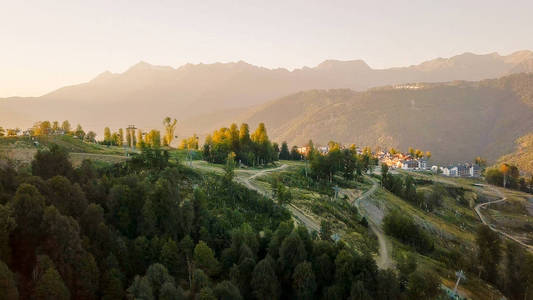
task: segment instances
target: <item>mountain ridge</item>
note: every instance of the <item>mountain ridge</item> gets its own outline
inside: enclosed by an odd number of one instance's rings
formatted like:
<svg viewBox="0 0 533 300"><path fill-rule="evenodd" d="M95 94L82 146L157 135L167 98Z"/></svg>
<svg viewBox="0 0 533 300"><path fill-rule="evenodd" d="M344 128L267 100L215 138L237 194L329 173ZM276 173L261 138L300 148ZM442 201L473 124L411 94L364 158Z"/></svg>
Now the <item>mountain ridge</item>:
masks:
<svg viewBox="0 0 533 300"><path fill-rule="evenodd" d="M342 111L338 115L333 108L345 106L348 112L353 103L316 91L341 90L360 91L358 95L379 95L389 93L402 97L412 94L414 98L424 94L426 89L439 88L445 95L433 95L444 102L455 102L457 110L470 101L460 101L460 87L495 92L504 89L510 98L521 97L529 101L521 113L528 112L533 102L533 91L529 87L529 78L520 84L521 77L506 77L491 84L500 86L483 87L486 78L498 78L516 71L533 71L533 51L523 50L504 56L494 53L479 55L467 53L444 59L439 58L414 66L385 69L373 69L361 60L342 61L336 60L327 60L313 68L306 67L290 71L282 68L270 69L252 65L243 61L228 63L202 64L187 64L179 67L157 66L141 61L122 73L103 72L88 82L61 88L40 97L0 99L0 116L3 127L29 127L37 120L61 120L68 119L75 124L80 123L87 129L101 134L104 127L119 128L134 123L139 129L162 128L161 120L167 116L177 117L181 136L208 132L230 120L248 120L255 123L254 114L266 104L299 92L312 90L328 99L330 107L322 105L319 98L307 111L296 110L294 115L287 116L288 111L280 110L274 124L266 124L276 138L285 139L292 143L300 143L310 138L321 140L324 133L318 129L296 132L297 124L321 123L331 130L346 132L350 125L351 116ZM380 133L386 133L394 116L385 108L381 116L379 108L372 107L368 114L374 115L368 136L359 135L358 139L371 144L400 145L399 138L409 141L406 137ZM417 99L403 103L408 107L419 110ZM512 136L518 138L517 133L523 134L522 127L518 126L518 130L514 129ZM492 160L502 151L498 150L488 154ZM399 107L400 111L408 115L416 112ZM443 159L465 159L459 156L450 156ZM510 150L499 143L496 148ZM351 92L345 92L346 97L354 97ZM515 91L512 86L525 86ZM449 91L455 98L446 98ZM349 140L342 135L338 141ZM286 123L281 116L294 123ZM326 116L323 112L329 112L333 116ZM371 137L371 133L376 135L376 141ZM337 125L328 127L337 120ZM437 114L435 118L446 118ZM494 113L488 106L487 112ZM501 104L495 101L495 108ZM486 95L494 101L494 96ZM505 145L512 144L505 140Z"/></svg>

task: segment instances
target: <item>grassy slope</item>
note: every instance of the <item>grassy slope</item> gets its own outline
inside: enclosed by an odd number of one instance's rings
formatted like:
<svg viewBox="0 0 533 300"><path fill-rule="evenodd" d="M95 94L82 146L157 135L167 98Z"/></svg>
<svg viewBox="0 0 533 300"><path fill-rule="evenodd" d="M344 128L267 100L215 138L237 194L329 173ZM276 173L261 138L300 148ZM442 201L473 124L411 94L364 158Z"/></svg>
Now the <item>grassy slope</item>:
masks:
<svg viewBox="0 0 533 300"><path fill-rule="evenodd" d="M121 147L105 146L83 142L71 136L49 136L45 137L35 137L33 141L30 137L0 137L0 152L9 158L20 164L26 164L30 162L38 149L44 149L48 147L52 144L56 144L68 150L71 154L71 159L75 167L79 165L83 159L89 159L104 163L115 163L126 159L125 153L125 149ZM38 141L38 144L33 143Z"/></svg>
<svg viewBox="0 0 533 300"><path fill-rule="evenodd" d="M477 180L458 178L446 178L416 173L409 173L415 177L427 179L441 180L444 187L461 187L467 190L465 194L472 198L468 207L460 204L453 198L448 196L444 197L442 207L432 212L427 212L396 196L384 190L380 190L376 201L386 210L396 209L414 218L416 222L425 228L435 240L437 248L462 251L461 249L473 250L475 246L475 229L480 223L473 209L474 201L480 201L484 198L495 197L494 195L487 195L481 190L472 185ZM409 253L414 253L421 268L429 268L437 271L446 286L452 289L455 283L455 269L451 268L444 263L432 257L418 254L399 242L395 240L393 256L397 259ZM468 280L460 285L461 294L473 299L498 299L502 296L497 290L473 276L469 276ZM417 190L431 190L434 185L417 186Z"/></svg>

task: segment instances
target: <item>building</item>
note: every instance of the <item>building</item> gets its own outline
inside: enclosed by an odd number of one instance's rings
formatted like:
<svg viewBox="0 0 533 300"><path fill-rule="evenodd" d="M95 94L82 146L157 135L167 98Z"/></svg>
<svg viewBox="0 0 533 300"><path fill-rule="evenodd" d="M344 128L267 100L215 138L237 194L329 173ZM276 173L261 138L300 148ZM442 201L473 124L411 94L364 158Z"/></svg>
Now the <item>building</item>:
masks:
<svg viewBox="0 0 533 300"><path fill-rule="evenodd" d="M408 170L418 169L419 167L419 161L415 160L405 160L401 162L401 169Z"/></svg>
<svg viewBox="0 0 533 300"><path fill-rule="evenodd" d="M440 166L440 171L441 169L443 175L453 177L479 177L481 173L481 171L479 165L461 164L453 166L441 167ZM432 169L433 171L433 166Z"/></svg>
<svg viewBox="0 0 533 300"><path fill-rule="evenodd" d="M472 177L480 177L481 175L481 169L479 165L475 164L473 165L471 165L469 169L469 176Z"/></svg>
<svg viewBox="0 0 533 300"><path fill-rule="evenodd" d="M317 147L317 151L322 154L324 154L322 155L328 154L329 150L329 147L327 146L319 146L321 147Z"/></svg>
<svg viewBox="0 0 533 300"><path fill-rule="evenodd" d="M305 146L303 147L298 147L297 150L298 153L304 156L307 156L310 150L310 147L309 146Z"/></svg>

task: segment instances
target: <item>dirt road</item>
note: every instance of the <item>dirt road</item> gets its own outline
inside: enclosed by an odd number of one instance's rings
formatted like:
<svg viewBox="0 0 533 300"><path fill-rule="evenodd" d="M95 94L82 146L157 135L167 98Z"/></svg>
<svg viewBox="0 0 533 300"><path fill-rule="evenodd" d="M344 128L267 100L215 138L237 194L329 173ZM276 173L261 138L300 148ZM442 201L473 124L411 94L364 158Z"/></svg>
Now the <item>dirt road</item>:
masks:
<svg viewBox="0 0 533 300"><path fill-rule="evenodd" d="M483 224L488 225L491 230L500 234L507 238L512 240L516 242L530 250L533 251L533 246L526 244L520 240L516 237L496 228L488 222L481 212L481 208L486 207L490 205L506 201L507 199L499 189L486 185L484 185L484 188L489 189L496 193L500 198L500 199L479 204L474 207L475 211L478 216Z"/></svg>
<svg viewBox="0 0 533 300"><path fill-rule="evenodd" d="M285 164L281 166L276 168L263 170L257 172L253 171L239 171L235 180L243 184L248 188L256 191L266 197L271 198L270 192L266 191L261 187L252 183L252 180L256 178L271 172L279 171L284 169L289 166ZM291 204L287 206L287 207L296 218L310 231L320 231L320 225L314 220L297 207ZM250 175L252 176L245 176Z"/></svg>
<svg viewBox="0 0 533 300"><path fill-rule="evenodd" d="M387 238L381 228L381 223L383 216L383 214L380 209L373 204L368 202L368 199L376 192L379 187L379 181L373 177L367 176L368 179L372 181L372 187L360 196L354 199L354 193L349 190L343 190L344 193L358 210L360 214L366 218L372 231L377 237L379 246L378 255L376 262L377 266L381 269L387 269L393 266L391 255L392 244Z"/></svg>

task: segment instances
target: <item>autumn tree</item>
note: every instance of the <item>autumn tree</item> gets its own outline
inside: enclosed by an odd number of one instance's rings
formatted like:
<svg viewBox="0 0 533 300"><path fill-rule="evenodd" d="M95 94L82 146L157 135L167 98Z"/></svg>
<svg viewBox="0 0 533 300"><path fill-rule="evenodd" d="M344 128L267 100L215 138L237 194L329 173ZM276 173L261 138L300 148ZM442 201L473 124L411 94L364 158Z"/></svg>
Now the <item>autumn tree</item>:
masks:
<svg viewBox="0 0 533 300"><path fill-rule="evenodd" d="M69 121L68 120L64 120L62 123L61 128L65 133L66 134L70 133L71 129L71 125Z"/></svg>
<svg viewBox="0 0 533 300"><path fill-rule="evenodd" d="M118 146L122 147L124 143L124 132L122 128L119 128L117 136L118 136L118 142L117 146Z"/></svg>
<svg viewBox="0 0 533 300"><path fill-rule="evenodd" d="M104 130L104 143L108 144L107 145L111 144L112 140L112 138L111 131L109 127L105 127Z"/></svg>
<svg viewBox="0 0 533 300"><path fill-rule="evenodd" d="M170 146L174 138L175 131L177 123L177 120L175 119L172 120L170 117L166 117L163 121L163 124L165 128L165 133L163 143L163 145L168 146Z"/></svg>

